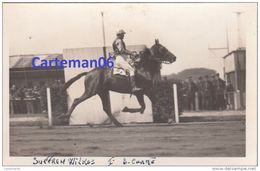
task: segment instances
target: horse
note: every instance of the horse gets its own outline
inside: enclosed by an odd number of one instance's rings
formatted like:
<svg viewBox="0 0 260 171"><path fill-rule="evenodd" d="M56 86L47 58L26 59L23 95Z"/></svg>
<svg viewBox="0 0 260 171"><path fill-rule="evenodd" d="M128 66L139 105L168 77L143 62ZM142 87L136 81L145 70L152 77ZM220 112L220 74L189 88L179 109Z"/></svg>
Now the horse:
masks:
<svg viewBox="0 0 260 171"><path fill-rule="evenodd" d="M85 90L81 97L75 99L72 104L67 113L59 116L59 118L64 118L68 121L73 111L77 105L91 97L97 95L101 98L103 109L106 113L110 119L116 126L120 127L123 125L111 114L111 108L109 98L109 91L114 91L120 93L127 94L131 94L131 89L129 77L120 75L114 75L111 68L96 68L88 72L83 72L72 78L63 85L62 92L66 92L64 91L77 80L84 76L85 76L85 82L84 80ZM138 54L140 60L135 66L136 83L138 87L142 88L142 90L134 93L141 107L136 109L130 109L126 107L122 111L135 112L140 112L141 114L145 111L144 94L151 100L152 104L155 100L153 96L152 89L153 85L161 79L161 75L160 72L162 63L168 64L172 63L176 60L176 56L171 53L170 51L160 44L158 39L155 39L155 43L150 49L146 48Z"/></svg>

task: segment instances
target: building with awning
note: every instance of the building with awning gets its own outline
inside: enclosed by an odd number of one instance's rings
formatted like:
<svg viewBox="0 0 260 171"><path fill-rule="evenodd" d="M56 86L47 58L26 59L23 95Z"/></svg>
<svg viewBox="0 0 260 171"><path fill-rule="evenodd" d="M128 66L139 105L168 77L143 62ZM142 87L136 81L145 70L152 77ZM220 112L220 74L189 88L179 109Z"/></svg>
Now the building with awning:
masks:
<svg viewBox="0 0 260 171"><path fill-rule="evenodd" d="M32 64L32 60L34 57L38 57L42 60L44 59L48 60L58 58L63 59L62 54L30 54L28 55L15 55L9 56L9 63L10 87L13 87L15 84L16 90L11 93L11 88L9 93L12 94L10 98L10 111L11 115L14 114L33 114L42 113L43 111L41 107L39 97L35 96L31 96L27 93L31 92L33 87L35 86L37 87L35 92L39 93L42 86L48 86L50 87L55 85L58 81L63 82L65 81L64 74L64 68L57 68L53 67L47 68L33 68ZM29 104L31 107L29 111L28 107Z"/></svg>
<svg viewBox="0 0 260 171"><path fill-rule="evenodd" d="M41 82L45 82L46 84L50 84L55 80L59 80L63 81L65 80L64 75L64 69L62 68L57 68L53 67L49 68L33 68L32 63L32 59L35 57L39 57L42 61L43 59L48 60L57 58L59 59L63 59L63 55L61 54L31 54L27 55L14 55L10 56L9 61L10 81L10 85L14 84L19 87L38 85Z"/></svg>

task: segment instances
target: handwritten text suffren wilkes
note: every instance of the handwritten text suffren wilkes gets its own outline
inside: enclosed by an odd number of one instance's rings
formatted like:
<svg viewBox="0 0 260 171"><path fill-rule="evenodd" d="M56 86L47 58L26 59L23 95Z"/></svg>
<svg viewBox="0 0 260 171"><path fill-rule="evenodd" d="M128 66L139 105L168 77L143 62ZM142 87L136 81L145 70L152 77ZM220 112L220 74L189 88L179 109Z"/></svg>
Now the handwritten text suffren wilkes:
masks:
<svg viewBox="0 0 260 171"><path fill-rule="evenodd" d="M77 166L81 166L94 165L95 164L95 160L94 159L90 159L83 157L73 157L65 158L59 157L57 158L53 156L49 156L43 159L37 159L35 156L33 159L33 165L64 165Z"/></svg>
<svg viewBox="0 0 260 171"><path fill-rule="evenodd" d="M103 163L96 163L95 159L93 159L86 157L59 157L49 156L45 158L40 158L34 157L33 160L33 165L45 166L46 165L55 165L59 166L63 165L68 166L82 166L101 165L113 166L118 165L126 165L124 166L131 165L146 166L153 165L155 164L156 158L147 158L143 159L133 158L118 158L112 157L108 159Z"/></svg>

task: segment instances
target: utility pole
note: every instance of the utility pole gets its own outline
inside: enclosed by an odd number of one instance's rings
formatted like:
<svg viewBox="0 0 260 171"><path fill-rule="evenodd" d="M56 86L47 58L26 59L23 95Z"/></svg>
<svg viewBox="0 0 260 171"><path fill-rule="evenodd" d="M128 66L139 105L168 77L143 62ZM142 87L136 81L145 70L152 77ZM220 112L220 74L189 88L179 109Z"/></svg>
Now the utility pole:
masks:
<svg viewBox="0 0 260 171"><path fill-rule="evenodd" d="M242 47L242 42L241 33L240 26L241 28L240 22L241 14L245 12L239 11L234 12L236 13L237 17L237 42L238 40L237 44L238 42L237 47L238 45L237 49L241 49ZM238 68L236 68L237 67L239 67L235 65L235 76L236 83L235 86L235 90L238 90L238 76L239 78ZM236 62L237 58L235 58L235 64L238 63Z"/></svg>
<svg viewBox="0 0 260 171"><path fill-rule="evenodd" d="M102 26L103 40L103 52L104 58L107 58L106 51L106 46L105 33L104 19L104 14L102 10L101 14L102 20Z"/></svg>
<svg viewBox="0 0 260 171"><path fill-rule="evenodd" d="M105 59L107 59L106 47L105 32L104 18L104 14L102 10L101 12L102 22L102 27L103 41L103 54ZM105 92L108 94L107 97L107 99L106 99L108 103L109 109L108 107L108 112L112 114L111 106L110 95L109 91ZM103 73L104 75L104 72Z"/></svg>
<svg viewBox="0 0 260 171"><path fill-rule="evenodd" d="M240 20L241 18L241 14L245 12L238 11L236 12L235 12L237 16L237 35L238 33L237 38L238 44L238 48L241 48L242 46L241 29L240 31L241 25L240 26L241 22Z"/></svg>
<svg viewBox="0 0 260 171"><path fill-rule="evenodd" d="M227 50L227 54L230 52L229 43L228 26L226 26L226 47L218 47L212 48L208 47L209 52L210 51L221 50ZM223 77L226 82L225 66L225 59L223 62L224 65L223 70L223 75L224 73Z"/></svg>
<svg viewBox="0 0 260 171"><path fill-rule="evenodd" d="M228 27L229 26L226 26L226 41L227 53L231 52L230 51L229 42Z"/></svg>

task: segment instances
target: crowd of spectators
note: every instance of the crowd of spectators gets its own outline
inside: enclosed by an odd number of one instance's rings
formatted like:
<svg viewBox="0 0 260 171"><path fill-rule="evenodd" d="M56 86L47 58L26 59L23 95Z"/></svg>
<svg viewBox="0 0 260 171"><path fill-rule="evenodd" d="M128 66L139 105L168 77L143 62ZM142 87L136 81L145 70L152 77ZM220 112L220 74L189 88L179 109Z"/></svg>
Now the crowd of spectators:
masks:
<svg viewBox="0 0 260 171"><path fill-rule="evenodd" d="M220 78L218 73L216 74L211 76L205 75L207 76L200 76L197 81L194 81L192 77L190 77L186 80L182 82L183 106L184 109L189 110L220 110L224 110L228 108L226 107L232 105L230 94L230 92L233 92L233 86L230 84L226 85L224 80Z"/></svg>
<svg viewBox="0 0 260 171"><path fill-rule="evenodd" d="M226 85L224 80L219 77L219 73L211 76L201 76L195 80L191 77L190 77L184 81L178 81L178 91L179 111L188 110L192 111L213 110L224 110L231 107L232 109L233 99L232 95L234 90L231 84ZM49 87L51 88L51 92L52 106L53 111L60 113L62 112L66 112L67 108L67 97L66 92L61 92L62 87L63 83L61 80L53 80L55 81L46 83L42 81L38 83L30 83L26 86L20 86L14 84L10 86L10 114L26 114L47 113L47 97L46 88ZM163 114L168 116L172 114L174 110L173 107L173 101L172 82L166 80L154 87L154 91L157 99L157 103L153 107L153 112L160 116Z"/></svg>
<svg viewBox="0 0 260 171"><path fill-rule="evenodd" d="M25 86L18 87L20 86L15 84L11 85L9 93L10 105L10 114L32 114L43 113L47 113L47 96L46 87L51 87L52 105L55 110L57 108L57 104L61 101L60 96L60 91L62 87L62 82L59 80L55 80L55 81L47 83L46 83L42 80L39 84L30 82Z"/></svg>

